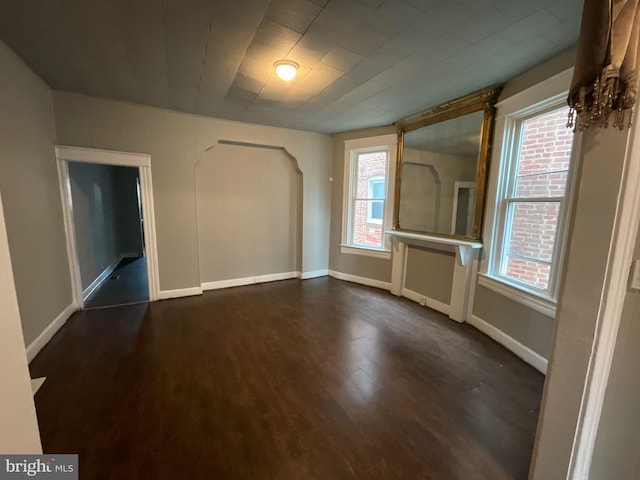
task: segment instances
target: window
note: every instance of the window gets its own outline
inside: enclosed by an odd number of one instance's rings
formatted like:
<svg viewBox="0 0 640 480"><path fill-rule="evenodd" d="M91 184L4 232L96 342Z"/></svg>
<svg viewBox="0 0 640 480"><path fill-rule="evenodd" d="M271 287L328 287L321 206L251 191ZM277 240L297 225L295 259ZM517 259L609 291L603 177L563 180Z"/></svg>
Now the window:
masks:
<svg viewBox="0 0 640 480"><path fill-rule="evenodd" d="M368 196L370 200L367 210L367 222L370 223L382 224L384 207L385 191L385 175L375 175L368 178Z"/></svg>
<svg viewBox="0 0 640 480"><path fill-rule="evenodd" d="M383 232L390 227L392 211L389 201L395 161L396 134L378 137L345 142L345 166L342 252L379 256L389 259L390 253L388 241Z"/></svg>
<svg viewBox="0 0 640 480"><path fill-rule="evenodd" d="M481 278L480 284L499 291L548 315L554 313L561 260L563 255L571 187L570 163L572 157L574 134L566 125L568 111L564 92L533 104L506 115L498 110L497 133L503 132L501 149L497 148L495 152L500 152L499 167L495 189L496 194L490 228L491 234L488 265L485 270L487 278ZM515 289L510 292L504 291L505 285ZM496 280L500 285L492 285Z"/></svg>

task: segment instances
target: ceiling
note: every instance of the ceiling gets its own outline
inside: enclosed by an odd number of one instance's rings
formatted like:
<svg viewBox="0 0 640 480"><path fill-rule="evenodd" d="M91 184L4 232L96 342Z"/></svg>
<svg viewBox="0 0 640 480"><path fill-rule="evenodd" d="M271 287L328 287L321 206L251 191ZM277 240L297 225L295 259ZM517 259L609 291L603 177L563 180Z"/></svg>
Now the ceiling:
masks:
<svg viewBox="0 0 640 480"><path fill-rule="evenodd" d="M408 115L497 82L502 82L574 44L578 38L582 0L147 0L0 0L0 36L52 88L216 117L330 133L387 124ZM300 64L299 76L289 83L274 76L273 62L287 57Z"/></svg>

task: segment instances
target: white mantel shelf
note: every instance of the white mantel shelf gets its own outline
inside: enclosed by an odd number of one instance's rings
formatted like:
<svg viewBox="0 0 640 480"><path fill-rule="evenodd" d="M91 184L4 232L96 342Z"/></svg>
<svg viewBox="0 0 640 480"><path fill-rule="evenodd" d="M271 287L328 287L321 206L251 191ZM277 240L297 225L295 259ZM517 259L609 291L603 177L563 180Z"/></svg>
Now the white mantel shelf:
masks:
<svg viewBox="0 0 640 480"><path fill-rule="evenodd" d="M423 246L427 246L430 244L442 244L452 246L456 248L457 258L460 266L466 266L470 256L470 250L481 249L484 245L479 242L458 239L431 235L409 232L394 230L388 230L383 233L390 236L392 240L396 238L401 241L408 244Z"/></svg>
<svg viewBox="0 0 640 480"><path fill-rule="evenodd" d="M393 245L391 294L402 296L405 289L406 266L408 249L407 245L427 246L437 244L455 247L456 256L449 309L449 318L459 322L466 322L468 306L468 301L472 285L473 270L477 263L477 253L483 246L480 242L395 230L388 230L383 233L390 236Z"/></svg>

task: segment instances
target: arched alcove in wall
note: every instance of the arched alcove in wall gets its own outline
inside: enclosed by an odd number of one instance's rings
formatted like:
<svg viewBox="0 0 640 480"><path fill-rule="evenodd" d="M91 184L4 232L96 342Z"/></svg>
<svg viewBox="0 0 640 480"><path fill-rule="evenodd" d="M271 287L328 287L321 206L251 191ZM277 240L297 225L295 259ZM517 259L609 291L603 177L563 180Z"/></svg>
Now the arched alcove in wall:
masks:
<svg viewBox="0 0 640 480"><path fill-rule="evenodd" d="M273 280L297 276L301 269L302 257L302 174L295 159L281 147L268 146L225 141L220 141L214 146L206 150L195 169L200 280L204 289L217 288L256 281Z"/></svg>

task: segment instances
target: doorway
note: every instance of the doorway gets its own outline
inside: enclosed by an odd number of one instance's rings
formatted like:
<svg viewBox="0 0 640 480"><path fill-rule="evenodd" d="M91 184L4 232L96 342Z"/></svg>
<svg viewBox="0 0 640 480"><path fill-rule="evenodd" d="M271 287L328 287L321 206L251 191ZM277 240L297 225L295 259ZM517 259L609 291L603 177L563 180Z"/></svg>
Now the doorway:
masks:
<svg viewBox="0 0 640 480"><path fill-rule="evenodd" d="M74 302L77 308L96 308L144 302L156 299L158 290L157 259L151 178L150 157L146 155L71 147L56 147L56 151L64 215L68 254L73 286Z"/></svg>

